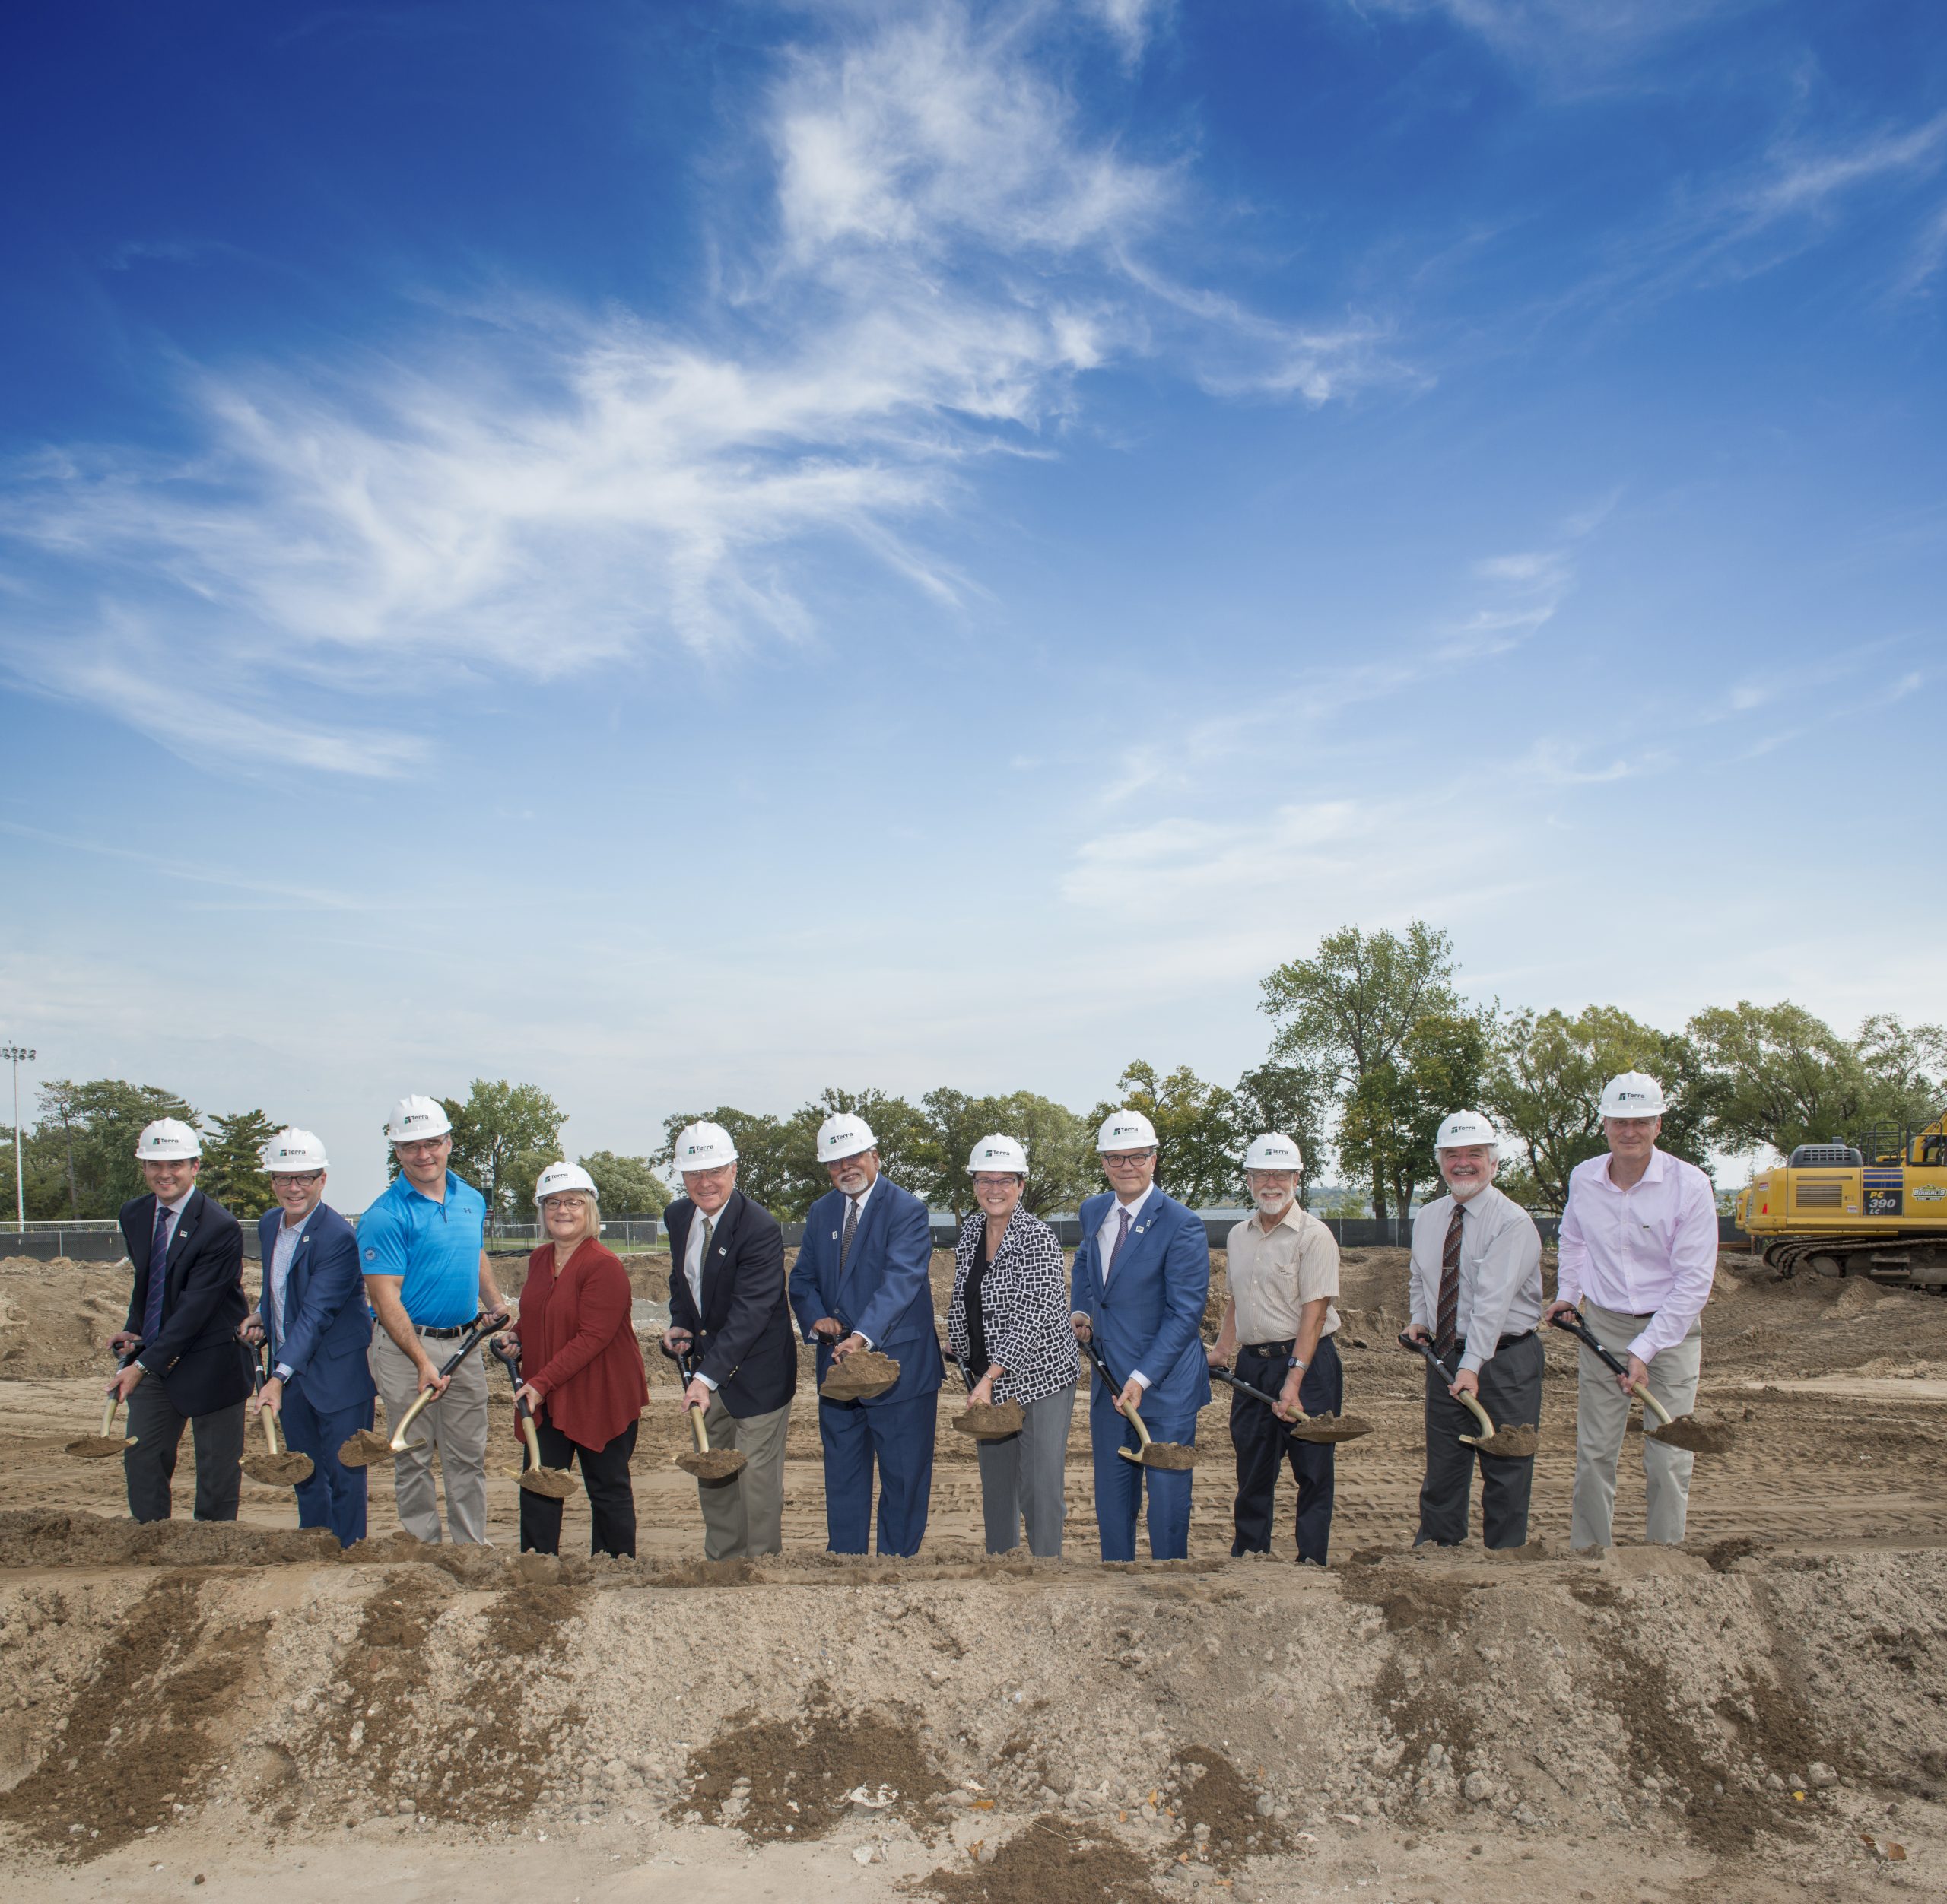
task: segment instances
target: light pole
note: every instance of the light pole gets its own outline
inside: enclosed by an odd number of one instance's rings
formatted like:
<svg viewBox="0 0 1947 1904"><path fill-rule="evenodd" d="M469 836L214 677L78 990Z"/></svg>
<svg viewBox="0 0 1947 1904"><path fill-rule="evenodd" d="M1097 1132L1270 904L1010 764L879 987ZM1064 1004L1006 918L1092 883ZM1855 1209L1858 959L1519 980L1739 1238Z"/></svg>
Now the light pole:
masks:
<svg viewBox="0 0 1947 1904"><path fill-rule="evenodd" d="M21 1061L34 1061L36 1051L9 1044L0 1049L0 1057L11 1061L13 1073L13 1144L16 1166L17 1226L24 1234L24 1219L23 1159L24 1147L20 1121L19 1067Z"/></svg>

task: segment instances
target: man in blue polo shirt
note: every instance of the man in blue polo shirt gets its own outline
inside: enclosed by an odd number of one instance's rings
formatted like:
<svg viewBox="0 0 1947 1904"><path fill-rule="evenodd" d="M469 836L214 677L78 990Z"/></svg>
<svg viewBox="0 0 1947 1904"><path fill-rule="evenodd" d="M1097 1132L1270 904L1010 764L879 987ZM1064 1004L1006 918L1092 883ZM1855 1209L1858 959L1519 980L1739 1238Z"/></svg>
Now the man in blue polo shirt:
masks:
<svg viewBox="0 0 1947 1904"><path fill-rule="evenodd" d="M441 1541L442 1528L431 1463L437 1449L445 1485L447 1530L454 1542L486 1544L487 1509L484 1464L489 1428L488 1385L482 1355L471 1356L449 1379L438 1371L478 1314L504 1309L484 1246L484 1201L479 1192L446 1168L452 1149L451 1124L437 1102L413 1094L399 1102L386 1131L402 1173L360 1218L357 1234L367 1293L380 1325L370 1349L370 1369L390 1422L397 1422L424 1388L437 1396L415 1420L412 1436L425 1445L396 1458L395 1487L397 1515L403 1530L428 1544Z"/></svg>

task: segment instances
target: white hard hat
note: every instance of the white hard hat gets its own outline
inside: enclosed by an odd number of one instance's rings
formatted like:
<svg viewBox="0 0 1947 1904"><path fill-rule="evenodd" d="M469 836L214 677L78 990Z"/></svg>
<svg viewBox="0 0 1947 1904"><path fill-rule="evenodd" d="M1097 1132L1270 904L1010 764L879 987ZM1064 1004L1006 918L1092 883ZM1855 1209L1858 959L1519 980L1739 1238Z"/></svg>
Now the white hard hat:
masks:
<svg viewBox="0 0 1947 1904"><path fill-rule="evenodd" d="M1655 1078L1641 1072L1630 1071L1612 1078L1605 1087L1600 1100L1599 1112L1602 1117L1622 1119L1663 1116L1666 1108L1661 1085Z"/></svg>
<svg viewBox="0 0 1947 1904"><path fill-rule="evenodd" d="M736 1161L738 1155L734 1140L723 1127L704 1120L688 1125L675 1138L672 1150L674 1167L679 1172L709 1171Z"/></svg>
<svg viewBox="0 0 1947 1904"><path fill-rule="evenodd" d="M968 1173L1015 1173L1024 1177L1028 1174L1028 1160L1024 1149L1017 1141L1004 1134L996 1134L983 1138L974 1146L967 1167Z"/></svg>
<svg viewBox="0 0 1947 1904"><path fill-rule="evenodd" d="M148 1124L139 1135L135 1154L141 1161L180 1161L201 1157L200 1136L192 1126L176 1119L165 1117Z"/></svg>
<svg viewBox="0 0 1947 1904"><path fill-rule="evenodd" d="M328 1159L322 1141L313 1133L294 1127L287 1127L272 1137L260 1154L264 1169L271 1173L305 1174L327 1169Z"/></svg>
<svg viewBox="0 0 1947 1904"><path fill-rule="evenodd" d="M1242 1166L1246 1171L1259 1170L1297 1171L1303 1169L1301 1148L1294 1141L1281 1132L1270 1132L1257 1136L1247 1147Z"/></svg>
<svg viewBox="0 0 1947 1904"><path fill-rule="evenodd" d="M1147 1117L1139 1112L1126 1108L1116 1110L1104 1121L1098 1132L1096 1148L1098 1154L1132 1151L1157 1147L1158 1141L1154 1126Z"/></svg>
<svg viewBox="0 0 1947 1904"><path fill-rule="evenodd" d="M445 1110L438 1102L424 1096L408 1093L397 1103L385 1134L394 1146L402 1142L422 1141L450 1134L452 1127Z"/></svg>
<svg viewBox="0 0 1947 1904"><path fill-rule="evenodd" d="M827 1163L876 1148L877 1139L865 1119L854 1114L840 1112L826 1119L818 1131L816 1142L818 1159L821 1163Z"/></svg>
<svg viewBox="0 0 1947 1904"><path fill-rule="evenodd" d="M1469 1109L1451 1113L1440 1125L1434 1140L1435 1150L1484 1145L1498 1151L1498 1135L1491 1124L1482 1115Z"/></svg>
<svg viewBox="0 0 1947 1904"><path fill-rule="evenodd" d="M534 1200L538 1206L550 1197L564 1192L578 1192L599 1202L599 1192L592 1179L582 1166L564 1160L555 1162L542 1172L536 1183Z"/></svg>

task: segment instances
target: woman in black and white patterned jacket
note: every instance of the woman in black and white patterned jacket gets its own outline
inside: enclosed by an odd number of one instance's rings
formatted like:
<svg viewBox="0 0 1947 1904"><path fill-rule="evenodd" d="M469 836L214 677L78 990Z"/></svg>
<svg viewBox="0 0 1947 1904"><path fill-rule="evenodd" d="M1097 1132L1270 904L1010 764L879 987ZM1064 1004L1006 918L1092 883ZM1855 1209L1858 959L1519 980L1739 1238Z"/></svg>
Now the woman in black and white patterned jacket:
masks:
<svg viewBox="0 0 1947 1904"><path fill-rule="evenodd" d="M1071 1324L1069 1278L1059 1243L1050 1227L1021 1206L1028 1168L1025 1151L1015 1140L995 1134L975 1145L968 1165L977 1207L963 1223L957 1242L955 1277L948 1317L949 1347L974 1382L970 1404L1018 1401L1024 1411L1020 1433L976 1444L982 1482L986 1550L1007 1552L1019 1546L1024 1519L1029 1549L1037 1557L1058 1557L1062 1551L1066 1456L1080 1363Z"/></svg>

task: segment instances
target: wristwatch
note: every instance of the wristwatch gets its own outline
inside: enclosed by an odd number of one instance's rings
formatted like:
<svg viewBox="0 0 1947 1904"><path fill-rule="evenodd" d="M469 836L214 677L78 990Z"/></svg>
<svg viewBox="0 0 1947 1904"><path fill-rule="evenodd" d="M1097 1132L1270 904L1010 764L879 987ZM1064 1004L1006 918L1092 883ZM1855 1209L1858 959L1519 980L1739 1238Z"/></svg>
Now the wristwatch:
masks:
<svg viewBox="0 0 1947 1904"><path fill-rule="evenodd" d="M1288 1368L1293 1369L1302 1370L1308 1366L1305 1360L1292 1356L1288 1358Z"/></svg>

